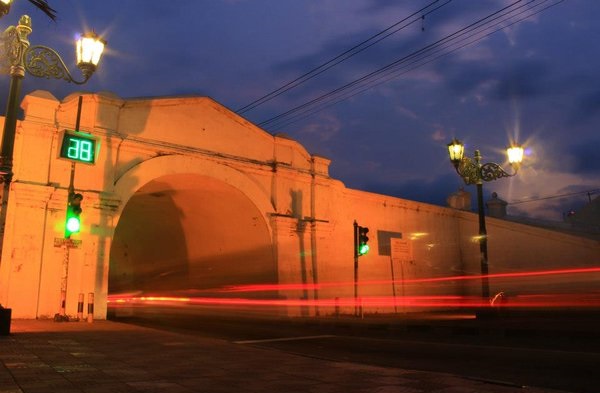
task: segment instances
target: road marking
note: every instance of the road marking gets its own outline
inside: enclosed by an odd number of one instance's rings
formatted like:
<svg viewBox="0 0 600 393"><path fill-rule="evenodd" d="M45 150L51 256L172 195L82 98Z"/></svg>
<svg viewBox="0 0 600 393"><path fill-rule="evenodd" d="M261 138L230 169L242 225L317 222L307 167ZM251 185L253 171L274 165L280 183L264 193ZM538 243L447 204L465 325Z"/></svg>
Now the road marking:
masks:
<svg viewBox="0 0 600 393"><path fill-rule="evenodd" d="M303 336L297 337L277 338L269 339L251 340L247 340L235 341L232 343L239 344L249 344L260 343L273 342L288 341L305 340L314 339L329 338L336 337L333 335L318 335L316 336Z"/></svg>
<svg viewBox="0 0 600 393"><path fill-rule="evenodd" d="M467 377L469 376L463 378L465 378L465 379L484 383L498 385L503 386L514 387L522 389L526 389L528 387L527 386L517 383L509 381L495 380L491 379L472 377Z"/></svg>

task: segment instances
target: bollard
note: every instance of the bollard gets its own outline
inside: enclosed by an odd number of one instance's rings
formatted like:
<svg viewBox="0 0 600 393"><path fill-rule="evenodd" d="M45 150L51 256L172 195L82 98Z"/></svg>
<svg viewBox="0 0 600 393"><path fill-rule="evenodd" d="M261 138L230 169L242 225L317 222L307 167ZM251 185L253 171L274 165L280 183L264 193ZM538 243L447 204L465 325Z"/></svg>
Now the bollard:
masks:
<svg viewBox="0 0 600 393"><path fill-rule="evenodd" d="M0 336L5 336L10 334L11 320L12 309L10 308L4 308L4 307L0 305Z"/></svg>
<svg viewBox="0 0 600 393"><path fill-rule="evenodd" d="M83 293L79 293L78 301L77 316L77 320L82 321L83 319L84 299L84 295Z"/></svg>
<svg viewBox="0 0 600 393"><path fill-rule="evenodd" d="M363 309L362 298L359 298L359 315L362 320L364 318Z"/></svg>
<svg viewBox="0 0 600 393"><path fill-rule="evenodd" d="M94 293L89 293L88 296L88 308L87 321L88 323L92 323L93 322L94 306Z"/></svg>

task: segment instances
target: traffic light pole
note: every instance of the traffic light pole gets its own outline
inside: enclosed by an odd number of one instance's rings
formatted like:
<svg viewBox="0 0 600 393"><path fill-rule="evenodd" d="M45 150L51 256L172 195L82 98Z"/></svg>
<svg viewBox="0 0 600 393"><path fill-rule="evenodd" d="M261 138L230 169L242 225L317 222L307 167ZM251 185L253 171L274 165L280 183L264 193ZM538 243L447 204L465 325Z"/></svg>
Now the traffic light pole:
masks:
<svg viewBox="0 0 600 393"><path fill-rule="evenodd" d="M75 161L71 161L71 166L70 179L68 193L69 191L69 197L70 197L75 193L74 188L75 166ZM76 119L75 130L79 132L82 106L82 101L83 97L79 95L78 100L78 105Z"/></svg>
<svg viewBox="0 0 600 393"><path fill-rule="evenodd" d="M61 287L60 310L58 314L56 314L54 318L55 322L59 322L63 321L68 322L69 318L66 313L67 285L68 287L68 274L70 254L70 244L66 242L64 244L64 254L61 281ZM71 165L70 179L68 189L67 211L68 211L70 203L75 193L74 187L75 167L75 162L72 160ZM78 105L75 128L78 132L80 125L81 112L82 104L82 96L79 96Z"/></svg>
<svg viewBox="0 0 600 393"><path fill-rule="evenodd" d="M355 316L359 316L358 307L358 225L356 221L354 221L354 245L353 249L354 257L354 296L355 312Z"/></svg>

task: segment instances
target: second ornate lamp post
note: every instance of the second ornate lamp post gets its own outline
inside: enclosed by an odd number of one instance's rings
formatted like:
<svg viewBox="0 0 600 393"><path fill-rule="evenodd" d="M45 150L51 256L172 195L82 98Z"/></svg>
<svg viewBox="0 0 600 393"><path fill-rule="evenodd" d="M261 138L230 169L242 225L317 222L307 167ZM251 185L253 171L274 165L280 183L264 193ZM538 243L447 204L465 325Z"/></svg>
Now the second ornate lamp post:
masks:
<svg viewBox="0 0 600 393"><path fill-rule="evenodd" d="M511 175L504 170L501 166L495 163L487 163L481 164L481 155L479 150L475 150L473 159L464 156L464 146L458 139L454 139L448 145L449 156L457 172L463 179L467 185L475 184L477 189L477 199L479 222L479 228L480 258L482 282L482 298L486 303L489 299L490 295L489 291L488 270L487 233L486 229L484 208L483 201L483 182L492 181L504 177L510 177L516 175L523 157L523 149L519 146L512 146L507 149L508 159L514 171Z"/></svg>

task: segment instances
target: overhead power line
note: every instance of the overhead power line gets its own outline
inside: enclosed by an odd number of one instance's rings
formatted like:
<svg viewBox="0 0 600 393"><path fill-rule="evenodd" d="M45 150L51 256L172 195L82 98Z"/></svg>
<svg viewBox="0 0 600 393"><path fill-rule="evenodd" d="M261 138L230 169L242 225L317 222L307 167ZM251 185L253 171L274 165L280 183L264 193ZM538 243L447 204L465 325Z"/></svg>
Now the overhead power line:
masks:
<svg viewBox="0 0 600 393"><path fill-rule="evenodd" d="M263 126L275 121L275 124L271 124L271 128L279 128L287 126L321 111L331 106L389 81L440 58L461 49L486 37L498 31L513 25L559 3L553 4L510 23L503 24L509 20L540 5L539 4L516 13L512 10L498 16L479 26L475 26L496 14L502 12L523 0L519 0L514 3L444 38L369 74L335 90L325 94L313 100L259 124ZM516 9L521 8L537 1L532 0ZM452 43L458 38L467 35L466 39ZM542 4L550 0L543 0ZM466 40L476 36L470 41ZM280 117L284 119L277 122ZM495 28L498 24L502 27ZM477 31L483 27L486 29Z"/></svg>
<svg viewBox="0 0 600 393"><path fill-rule="evenodd" d="M587 194L589 199L592 195L600 192L600 189L593 189L589 190L583 191L561 194L541 197L533 197L508 203L511 205L521 204L523 203L536 202L544 200L554 199L567 197L571 196L582 195Z"/></svg>
<svg viewBox="0 0 600 393"><path fill-rule="evenodd" d="M263 127L267 126L271 129L286 126L316 113L330 106L388 81L435 60L472 44L498 31L506 28L539 13L564 1L560 0L548 4L550 0L537 1L531 0L523 4L517 5L523 1L519 0L473 23L383 67L351 82L292 109L259 123Z"/></svg>
<svg viewBox="0 0 600 393"><path fill-rule="evenodd" d="M540 10L535 11L507 24L506 22L536 8L550 0L544 0L533 5L537 0L532 0L515 8L514 7L523 0L519 0L457 31L402 58L341 87L320 96L310 101L260 123L263 127L268 126L272 129L286 126L360 93L386 82L410 71L480 40L496 32L530 17L565 0L561 0L546 6ZM383 82L376 82L384 78ZM468 42L471 37L475 38Z"/></svg>
<svg viewBox="0 0 600 393"><path fill-rule="evenodd" d="M386 38L400 31L418 21L422 21L426 16L434 12L452 1L453 0L447 0L443 3L434 7L433 6L441 0L435 0L419 10L365 40L331 59L271 92L237 110L236 113L242 114L251 110L308 81L333 67L365 50Z"/></svg>

